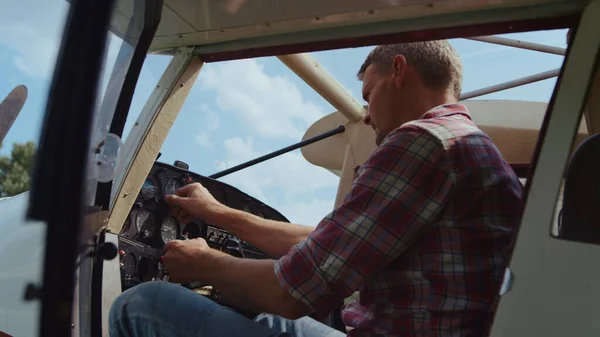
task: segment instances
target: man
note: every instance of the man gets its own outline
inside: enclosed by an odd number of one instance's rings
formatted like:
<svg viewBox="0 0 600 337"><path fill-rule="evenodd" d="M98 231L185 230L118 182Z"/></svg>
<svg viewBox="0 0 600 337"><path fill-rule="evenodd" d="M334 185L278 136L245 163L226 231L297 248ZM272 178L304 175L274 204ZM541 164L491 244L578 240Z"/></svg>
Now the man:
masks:
<svg viewBox="0 0 600 337"><path fill-rule="evenodd" d="M342 320L351 329L349 336L484 336L487 332L507 261L508 249L519 222L521 199L521 184L490 139L473 124L465 107L457 103L461 91L462 69L458 55L446 40L396 45L379 46L370 53L357 75L363 82L363 96L370 106L364 121L375 129L377 148L360 170L345 201L313 228L267 220L220 205L200 183L186 186L167 199L181 222L199 218L223 228L256 246L278 260L240 259L209 249L204 240L172 241L167 245L164 263L174 281L182 283L197 280L213 285L238 308L266 313L251 321L183 288L161 282L147 283L126 291L114 304L111 313L111 334L118 336L344 336L307 316L312 313L322 318L341 305L344 299L359 289L360 299L344 306Z"/></svg>

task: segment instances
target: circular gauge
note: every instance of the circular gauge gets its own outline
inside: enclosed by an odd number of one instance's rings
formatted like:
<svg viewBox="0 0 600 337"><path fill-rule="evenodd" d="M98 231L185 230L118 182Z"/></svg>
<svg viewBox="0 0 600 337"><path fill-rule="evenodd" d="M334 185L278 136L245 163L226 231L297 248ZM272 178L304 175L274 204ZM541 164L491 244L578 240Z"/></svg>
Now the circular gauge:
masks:
<svg viewBox="0 0 600 337"><path fill-rule="evenodd" d="M198 225L193 222L189 222L184 228L183 233L190 239L197 238L201 236L201 232L199 227L198 226Z"/></svg>
<svg viewBox="0 0 600 337"><path fill-rule="evenodd" d="M142 187L141 192L142 197L146 200L148 200L155 199L157 194L158 194L158 189L157 185L152 178L148 177L145 181Z"/></svg>
<svg viewBox="0 0 600 337"><path fill-rule="evenodd" d="M178 227L178 223L176 219L172 217L166 217L163 221L161 225L161 238L162 240L165 244L172 240L176 239L177 237Z"/></svg>
<svg viewBox="0 0 600 337"><path fill-rule="evenodd" d="M165 195L168 195L175 194L178 189L182 187L182 185L178 180L178 179L171 178L167 183L165 189Z"/></svg>
<svg viewBox="0 0 600 337"><path fill-rule="evenodd" d="M152 227L154 223L154 217L152 213L145 209L141 209L138 213L136 217L136 226L138 233L147 238L152 234Z"/></svg>

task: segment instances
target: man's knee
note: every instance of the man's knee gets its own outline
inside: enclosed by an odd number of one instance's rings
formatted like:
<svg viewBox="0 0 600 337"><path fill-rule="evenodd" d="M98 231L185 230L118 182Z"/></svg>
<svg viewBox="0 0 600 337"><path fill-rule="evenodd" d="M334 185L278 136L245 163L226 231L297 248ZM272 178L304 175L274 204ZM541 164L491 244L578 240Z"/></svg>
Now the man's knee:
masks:
<svg viewBox="0 0 600 337"><path fill-rule="evenodd" d="M168 288L164 286L163 282L146 282L129 289L119 295L111 306L110 310L109 319L110 324L113 324L119 320L128 316L132 313L142 314L150 308L146 305L152 301L154 297L161 296L160 293L168 291Z"/></svg>
<svg viewBox="0 0 600 337"><path fill-rule="evenodd" d="M128 318L133 315L150 317L161 313L167 315L171 304L175 302L183 303L181 302L193 301L193 306L197 309L203 309L207 313L213 311L218 304L185 288L171 283L159 281L146 282L129 289L118 296L111 307L109 317L110 324ZM168 311L163 313L166 309Z"/></svg>

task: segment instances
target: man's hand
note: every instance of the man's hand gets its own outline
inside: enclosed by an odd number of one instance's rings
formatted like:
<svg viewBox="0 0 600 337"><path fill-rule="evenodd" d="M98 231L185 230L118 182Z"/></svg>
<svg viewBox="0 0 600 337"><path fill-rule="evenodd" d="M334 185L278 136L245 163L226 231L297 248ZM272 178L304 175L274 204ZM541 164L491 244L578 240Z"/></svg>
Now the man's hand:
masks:
<svg viewBox="0 0 600 337"><path fill-rule="evenodd" d="M227 207L220 203L212 196L208 190L199 183L194 183L185 186L177 190L175 195L169 195L165 196L165 200L173 209L173 214L180 222L185 224L196 218L200 218L208 222L215 222L214 219L220 211Z"/></svg>
<svg viewBox="0 0 600 337"><path fill-rule="evenodd" d="M215 251L210 248L204 239L198 238L190 240L173 240L167 243L165 247L165 254L163 260L163 264L169 274L172 281L178 283L187 283L195 281L202 281L203 274L207 272L214 258Z"/></svg>
<svg viewBox="0 0 600 337"><path fill-rule="evenodd" d="M221 228L258 248L269 256L276 258L283 256L296 244L306 239L315 228L278 221L270 220L236 209L231 208L218 202L200 183L192 183L177 190L175 195L165 196L165 201L169 204L173 216L177 218L180 223L186 224L195 219L201 219L207 223Z"/></svg>
<svg viewBox="0 0 600 337"><path fill-rule="evenodd" d="M188 283L196 281L212 285L225 297L232 307L257 312L268 312L292 319L296 319L309 313L309 308L301 302L295 299L282 288L274 273L275 260L265 259L258 260L237 258L210 248L204 239L199 238L190 240L172 240L165 247L165 253L163 263L173 282L178 283Z"/></svg>

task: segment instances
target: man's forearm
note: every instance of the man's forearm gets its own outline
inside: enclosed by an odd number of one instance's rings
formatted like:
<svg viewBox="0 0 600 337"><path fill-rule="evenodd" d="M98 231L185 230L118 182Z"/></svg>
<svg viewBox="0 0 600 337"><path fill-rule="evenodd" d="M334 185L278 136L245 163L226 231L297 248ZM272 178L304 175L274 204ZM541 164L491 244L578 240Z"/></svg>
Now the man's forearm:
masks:
<svg viewBox="0 0 600 337"><path fill-rule="evenodd" d="M211 270L201 277L202 281L213 285L225 299L231 307L256 312L267 312L291 319L295 319L307 314L309 310L307 306L296 300L281 288L274 272L274 260L239 259L214 250L210 265Z"/></svg>
<svg viewBox="0 0 600 337"><path fill-rule="evenodd" d="M228 231L253 245L273 258L278 258L286 254L292 246L306 239L315 228L312 227L265 219L242 211L233 209L228 207L224 207L215 218L214 224Z"/></svg>

